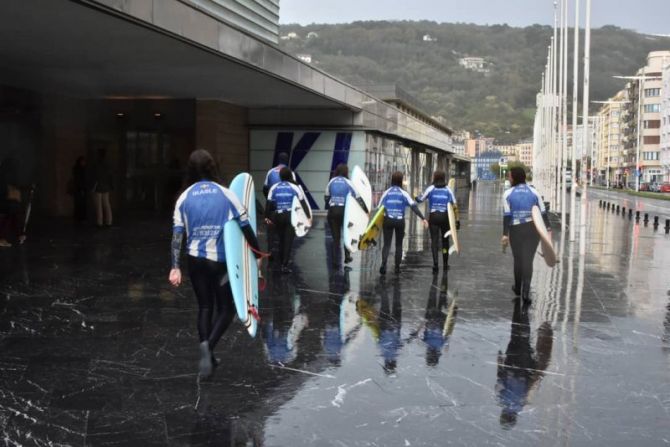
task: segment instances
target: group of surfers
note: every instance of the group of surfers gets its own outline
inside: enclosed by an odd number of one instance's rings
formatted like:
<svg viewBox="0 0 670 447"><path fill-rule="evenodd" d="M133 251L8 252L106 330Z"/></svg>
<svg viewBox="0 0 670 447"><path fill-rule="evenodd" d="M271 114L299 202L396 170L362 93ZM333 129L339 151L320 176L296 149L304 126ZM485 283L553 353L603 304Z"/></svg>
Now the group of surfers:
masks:
<svg viewBox="0 0 670 447"><path fill-rule="evenodd" d="M197 325L200 343L199 375L203 378L210 376L217 363L212 351L232 321L236 313L227 271L223 231L226 222L236 220L260 267L264 253L250 224L246 210L234 193L221 185L215 160L207 150L199 149L190 154L187 166L186 179L187 187L177 200L173 216L172 259L169 281L175 287L182 283L181 260L182 247L186 246L189 277L198 303ZM420 218L424 227L430 230L434 274L439 273L439 254L442 253L444 271L449 269L449 221L447 209L450 203L457 211L457 203L454 193L447 184L445 171L434 171L432 182L419 197L413 198L402 187L404 175L400 171L391 174L391 185L380 197L379 206L384 206L382 260L379 273L385 275L392 242L395 235L395 250L394 269L396 274L400 273L403 241L405 233L405 215L408 207ZM504 193L503 235L501 242L504 246L510 244L514 259L514 295L530 303L530 287L533 271L533 259L539 243L539 236L532 221L532 207L538 205L548 230L549 226L541 197L526 181L524 169L514 168L510 172L511 188ZM283 274L291 273L290 255L295 232L291 222L292 203L295 196L300 201L308 219L312 217L304 192L296 183L294 174L288 166L289 156L283 152L277 156L278 164L268 171L263 188L267 201L264 214L268 235L268 253L272 248L274 238L279 241L278 266ZM347 164L341 164L336 167L325 193L327 220L331 232L335 264L342 251L341 241L346 198L351 194L368 214L367 207L349 178ZM427 219L417 205L427 201L429 213ZM351 263L352 255L344 248L344 264ZM456 219L456 230L460 229L460 221Z"/></svg>

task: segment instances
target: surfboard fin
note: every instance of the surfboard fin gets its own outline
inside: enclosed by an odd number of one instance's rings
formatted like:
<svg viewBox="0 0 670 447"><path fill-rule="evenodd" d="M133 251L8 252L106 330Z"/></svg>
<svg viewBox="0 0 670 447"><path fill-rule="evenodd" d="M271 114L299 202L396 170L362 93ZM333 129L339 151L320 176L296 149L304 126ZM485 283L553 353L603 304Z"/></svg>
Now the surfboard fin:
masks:
<svg viewBox="0 0 670 447"><path fill-rule="evenodd" d="M451 230L449 230L445 233L444 237L447 238L445 237L450 237L452 233L451 234Z"/></svg>

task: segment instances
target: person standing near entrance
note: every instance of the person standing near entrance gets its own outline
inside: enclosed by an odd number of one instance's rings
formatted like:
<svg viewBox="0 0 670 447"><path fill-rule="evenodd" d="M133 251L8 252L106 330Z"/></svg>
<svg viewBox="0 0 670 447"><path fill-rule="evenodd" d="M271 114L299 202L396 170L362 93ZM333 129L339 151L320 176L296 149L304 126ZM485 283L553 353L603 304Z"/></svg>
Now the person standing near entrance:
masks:
<svg viewBox="0 0 670 447"><path fill-rule="evenodd" d="M287 167L283 167L280 171L280 182L275 184L269 191L267 205L265 209L266 224L274 226L274 230L279 240L279 256L282 273L286 274L291 272L289 265L293 240L295 236L295 231L291 223L291 211L293 198L297 196L310 222L312 217L310 209L306 202L305 196L302 188L291 181L293 178L293 172Z"/></svg>
<svg viewBox="0 0 670 447"><path fill-rule="evenodd" d="M443 260L443 270L449 270L449 237L445 235L450 229L448 213L448 204L451 203L457 216L458 207L453 191L446 185L446 176L444 171L435 171L433 177L433 183L424 191L422 195L416 198L416 202L421 203L428 200L429 214L429 223L433 261L433 273L439 273L438 254L441 249ZM456 223L456 230L460 229L460 222L457 217Z"/></svg>
<svg viewBox="0 0 670 447"><path fill-rule="evenodd" d="M326 188L324 197L326 209L328 210L327 221L330 228L333 241L332 260L333 265L338 265L337 261L340 255L341 239L344 221L344 209L347 196L351 194L358 202L367 214L369 211L365 203L349 179L348 174L349 170L347 164L341 163L336 167L334 176L329 182ZM344 263L349 264L352 260L350 252L344 247L345 258Z"/></svg>
<svg viewBox="0 0 670 447"><path fill-rule="evenodd" d="M511 245L512 252L514 259L514 284L511 288L517 297L521 296L526 301L530 301L530 289L533 273L533 262L540 238L532 219L532 206L536 206L541 210L543 221L550 233L551 229L546 211L542 200L538 192L532 187L526 184L526 174L523 168L515 167L509 171L509 177L512 187L504 192L503 199L503 236L501 242L503 246Z"/></svg>
<svg viewBox="0 0 670 447"><path fill-rule="evenodd" d="M236 220L260 265L261 254L257 238L249 222L247 212L233 192L219 184L215 161L207 151L201 149L193 152L189 159L187 169L187 182L190 186L181 194L176 203L173 218L173 232L171 248L172 258L172 265L169 276L170 283L177 288L182 282L180 263L181 248L184 233L187 241L189 274L199 307L197 322L200 344L200 354L199 371L200 377L207 378L217 363L212 353L216 345L236 315L236 311L227 271L223 229L227 221ZM212 326L212 320L215 304L217 309L217 316Z"/></svg>
<svg viewBox="0 0 670 447"><path fill-rule="evenodd" d="M419 209L416 203L406 191L402 189L402 184L404 176L402 172L393 172L391 180L392 186L385 191L380 200L380 206L385 206L385 211L383 227L383 237L382 264L379 271L381 275L386 275L386 265L390 250L391 242L395 232L395 270L396 274L400 273L400 265L402 258L402 245L405 233L405 211L407 207L411 207L412 211L421 219L425 228L428 228L429 224Z"/></svg>
<svg viewBox="0 0 670 447"><path fill-rule="evenodd" d="M106 162L106 151L102 148L98 154L98 158L94 173L93 184L94 201L96 210L96 223L99 228L105 226L110 227L113 221L112 210L110 200L110 194L113 189L113 183L111 170Z"/></svg>

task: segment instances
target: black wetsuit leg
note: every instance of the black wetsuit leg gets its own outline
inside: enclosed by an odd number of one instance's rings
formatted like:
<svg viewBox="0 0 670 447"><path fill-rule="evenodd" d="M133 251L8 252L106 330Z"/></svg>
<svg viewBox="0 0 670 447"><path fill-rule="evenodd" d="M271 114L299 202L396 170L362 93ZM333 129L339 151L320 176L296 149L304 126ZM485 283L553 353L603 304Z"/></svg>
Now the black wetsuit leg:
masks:
<svg viewBox="0 0 670 447"><path fill-rule="evenodd" d="M383 235L384 243L382 251L382 263L385 267L390 251L391 241L395 233L395 266L399 268L402 258L402 247L404 236L405 223L403 219L392 219L388 218L384 220L383 229Z"/></svg>
<svg viewBox="0 0 670 447"><path fill-rule="evenodd" d="M340 253L342 232L344 221L344 206L331 206L328 211L327 219L333 240L332 250L333 254L333 261L339 258ZM349 251L344 248L345 257L349 255Z"/></svg>
<svg viewBox="0 0 670 447"><path fill-rule="evenodd" d="M430 214L429 218L431 241L431 245L433 260L433 264L437 267L439 258L439 252L442 250L444 266L448 265L449 251L449 237L445 237L445 234L450 230L448 215L446 212L434 212Z"/></svg>
<svg viewBox="0 0 670 447"><path fill-rule="evenodd" d="M283 213L276 213L274 218L275 228L279 241L279 252L281 265L286 267L289 263L293 240L295 236L295 232L291 224L291 215L288 211Z"/></svg>
<svg viewBox="0 0 670 447"><path fill-rule="evenodd" d="M530 286L533 274L533 263L536 251L539 244L539 236L532 222L510 226L510 244L514 258L515 289L520 292L524 298L529 298L530 290Z"/></svg>

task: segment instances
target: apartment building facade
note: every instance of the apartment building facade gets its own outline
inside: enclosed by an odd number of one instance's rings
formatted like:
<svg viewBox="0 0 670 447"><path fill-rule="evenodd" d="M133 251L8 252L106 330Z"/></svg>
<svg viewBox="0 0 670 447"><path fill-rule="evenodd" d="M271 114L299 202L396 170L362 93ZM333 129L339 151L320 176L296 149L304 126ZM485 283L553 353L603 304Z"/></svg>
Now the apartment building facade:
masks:
<svg viewBox="0 0 670 447"><path fill-rule="evenodd" d="M625 172L632 173L632 177L628 177L628 183L635 182L638 175L641 183L662 181L665 175L661 162L661 108L663 85L662 73L663 67L670 62L670 51L657 51L649 53L647 60L647 65L639 70L627 86L628 102L625 107L625 130L622 157L620 168Z"/></svg>
<svg viewBox="0 0 670 447"><path fill-rule="evenodd" d="M663 181L670 182L670 61L662 69L661 111L660 146L660 160L663 171Z"/></svg>
<svg viewBox="0 0 670 447"><path fill-rule="evenodd" d="M621 184L626 184L627 178L631 173L625 169L624 163L625 157L624 138L626 122L626 112L628 104L628 89L620 91L612 98L602 105L598 113L599 130L598 135L599 144L594 164L595 168L594 172L596 183L605 186L611 186Z"/></svg>

